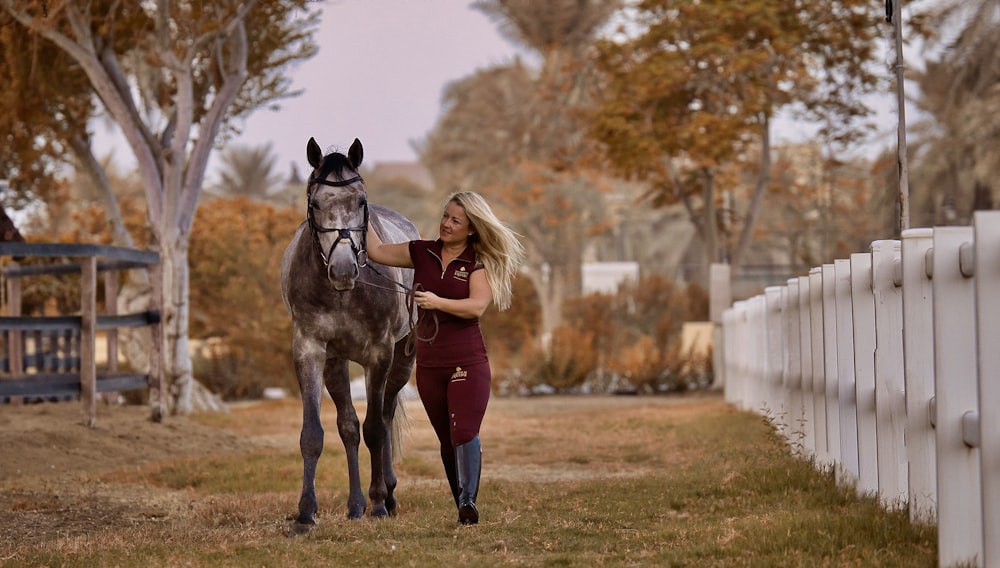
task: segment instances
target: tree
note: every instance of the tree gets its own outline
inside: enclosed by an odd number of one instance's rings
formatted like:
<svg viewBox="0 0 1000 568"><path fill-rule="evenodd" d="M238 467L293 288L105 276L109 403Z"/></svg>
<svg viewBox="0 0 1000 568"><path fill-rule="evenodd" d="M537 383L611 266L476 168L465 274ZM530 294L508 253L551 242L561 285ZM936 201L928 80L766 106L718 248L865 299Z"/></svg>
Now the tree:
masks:
<svg viewBox="0 0 1000 568"><path fill-rule="evenodd" d="M650 198L654 204L681 202L706 246L707 262L727 261L738 266L749 244L771 172L770 124L778 110L794 107L802 116L821 122L821 136L846 144L859 135L854 121L870 113L859 97L877 84L871 63L875 60L877 11L872 0L838 0L830 2L804 2L780 0L704 2L696 0L640 0L623 13L624 24L599 45L598 67L605 73L591 136L603 143L614 171L653 182ZM750 200L742 214L719 210L722 203L729 203L732 187L718 174L725 163L757 172ZM741 227L726 225L737 217L743 220ZM748 161L753 154L759 158L755 164Z"/></svg>
<svg viewBox="0 0 1000 568"><path fill-rule="evenodd" d="M213 185L207 188L207 192L220 197L234 197L243 196L266 202L274 190L280 187L285 180L275 172L277 158L270 143L262 146L253 147L242 145L228 146L221 154L221 170L217 179Z"/></svg>
<svg viewBox="0 0 1000 568"><path fill-rule="evenodd" d="M604 227L600 191L607 186L591 159L597 151L594 144L585 140L586 127L579 109L586 105L592 73L584 56L597 33L618 4L614 2L567 0L540 3L527 0L484 0L472 4L498 21L501 32L540 55L541 70L532 70L521 61L484 70L448 86L444 96L444 115L425 141L420 155L439 187L449 192L461 189L480 190L525 239L529 257L525 269L541 301L543 338L560 323L563 301L580 293L580 268L587 235Z"/></svg>
<svg viewBox="0 0 1000 568"><path fill-rule="evenodd" d="M50 201L51 194L58 186L58 170L74 156L87 134L87 122L94 112L92 90L81 68L62 50L18 25L6 11L0 10L0 106L3 110L0 114L0 179L8 180L4 195L6 203L19 210L36 200Z"/></svg>
<svg viewBox="0 0 1000 568"><path fill-rule="evenodd" d="M290 95L289 81L283 74L288 64L315 54L312 36L316 13L307 9L308 1L264 2L237 0L204 3L172 2L124 3L106 0L51 2L3 0L0 6L23 28L60 49L79 67L108 117L119 126L134 155L143 186L150 227L160 252L163 278L165 337L165 371L172 395L171 406L174 413L190 413L193 378L187 344L189 312L189 280L188 251L190 235L210 153L217 141L235 128L235 121L262 105ZM115 203L114 193L97 179L108 203Z"/></svg>
<svg viewBox="0 0 1000 568"><path fill-rule="evenodd" d="M202 380L225 398L259 397L266 386L278 386L293 390L296 382L290 349L275 349L291 344L291 321L280 298L279 270L282 256L289 239L304 218L299 212L285 208L278 208L244 197L212 200L210 206L199 208L191 240L191 337L213 340L214 351L207 361L214 370L200 373Z"/></svg>
<svg viewBox="0 0 1000 568"><path fill-rule="evenodd" d="M1000 169L1000 158L995 150L996 140L1000 133L1000 71L995 63L1000 44L1000 11L996 0L946 0L921 6L914 14L911 23L916 37L923 40L927 55L922 70L911 73L919 88L918 106L928 118L914 125L915 141L911 149L913 154L912 199L915 222L924 225L969 223L974 209L993 209L1000 201L995 188Z"/></svg>
<svg viewBox="0 0 1000 568"><path fill-rule="evenodd" d="M790 264L793 272L803 273L810 268L831 262L837 258L847 258L850 253L866 249L869 244L894 226L879 212L892 202L889 192L880 192L874 178L872 165L864 160L842 161L817 142L776 147L767 195L774 205L762 212L760 225L755 235L758 250L765 250L782 256L781 260Z"/></svg>

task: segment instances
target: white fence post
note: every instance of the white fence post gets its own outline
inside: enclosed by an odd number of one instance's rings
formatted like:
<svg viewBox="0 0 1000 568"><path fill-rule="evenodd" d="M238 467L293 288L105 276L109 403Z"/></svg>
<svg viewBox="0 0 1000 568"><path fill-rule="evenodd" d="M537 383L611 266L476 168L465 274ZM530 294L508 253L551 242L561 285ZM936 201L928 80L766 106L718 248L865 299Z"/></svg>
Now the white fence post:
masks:
<svg viewBox="0 0 1000 568"><path fill-rule="evenodd" d="M766 373L764 377L766 385L765 395L770 402L768 408L773 419L787 410L786 398L782 386L782 364L784 356L783 337L785 333L781 303L781 288L776 286L765 287L764 297L765 301L766 349Z"/></svg>
<svg viewBox="0 0 1000 568"><path fill-rule="evenodd" d="M868 253L856 253L851 255L851 286L855 349L855 381L858 421L859 478L858 491L860 495L878 495L878 461L875 392L875 316L874 297L872 289L872 255Z"/></svg>
<svg viewBox="0 0 1000 568"><path fill-rule="evenodd" d="M1000 566L1000 412L1000 306L1000 211L981 211L974 214L975 244L975 282L979 369L978 373L980 434L981 440L980 456L981 466L983 518L984 566Z"/></svg>
<svg viewBox="0 0 1000 568"><path fill-rule="evenodd" d="M724 387L725 400L730 403L742 409L746 388L747 345L745 344L744 333L746 314L746 303L742 301L736 301L732 308L724 313L725 331L724 341L728 348L726 357L730 361L727 365L726 380Z"/></svg>
<svg viewBox="0 0 1000 568"><path fill-rule="evenodd" d="M839 259L834 261L836 313L838 393L840 415L839 419L840 431L841 463L842 467L837 470L838 480L841 484L856 485L860 473L859 465L857 414L857 401L855 389L854 350L854 335L851 290L851 273L850 260Z"/></svg>
<svg viewBox="0 0 1000 568"><path fill-rule="evenodd" d="M754 412L760 413L765 402L767 347L766 312L766 300L761 294L748 299L748 326L747 331L749 339L750 355L752 363L750 376L751 394L746 401L748 404L747 409Z"/></svg>
<svg viewBox="0 0 1000 568"><path fill-rule="evenodd" d="M842 462L840 438L839 379L837 364L838 360L836 298L836 285L833 264L824 264L821 268L822 290L824 378L824 395L826 406L828 454L836 472Z"/></svg>
<svg viewBox="0 0 1000 568"><path fill-rule="evenodd" d="M722 386L724 399L727 403L735 404L738 379L738 361L739 349L737 331L738 312L735 305L724 311L722 315L722 328L723 346L725 351L722 355L724 369L725 381Z"/></svg>
<svg viewBox="0 0 1000 568"><path fill-rule="evenodd" d="M983 532L980 451L971 435L968 419L978 411L977 360L975 330L976 315L974 282L961 260L963 245L973 243L972 227L941 227L933 230L933 272L932 276L935 354L936 440L938 479L938 521L939 563L942 567L963 564L983 566Z"/></svg>
<svg viewBox="0 0 1000 568"><path fill-rule="evenodd" d="M794 452L800 453L802 449L799 445L802 441L796 438L801 432L801 421L804 417L800 344L799 283L798 278L789 278L787 285L787 299L785 312L787 337L786 359L785 388L788 392L789 408L785 421L784 430Z"/></svg>
<svg viewBox="0 0 1000 568"><path fill-rule="evenodd" d="M726 350L723 331L723 314L732 303L731 282L731 268L729 264L719 263L712 263L709 267L709 302L710 320L713 325L713 342L714 346L712 354L713 380L712 389L725 389L726 379L725 373L727 366L723 361L724 354Z"/></svg>
<svg viewBox="0 0 1000 568"><path fill-rule="evenodd" d="M816 455L817 463L828 466L832 460L829 451L825 394L824 341L823 331L822 284L822 267L816 267L809 271L810 297L811 339L814 425Z"/></svg>
<svg viewBox="0 0 1000 568"><path fill-rule="evenodd" d="M804 415L802 421L803 446L807 457L815 457L817 453L815 427L816 418L814 410L812 352L812 336L810 297L810 280L808 276L798 276L799 286L800 348L800 355L804 409Z"/></svg>
<svg viewBox="0 0 1000 568"><path fill-rule="evenodd" d="M892 509L905 506L908 497L905 440L905 400L903 371L902 318L902 296L900 288L901 281L899 273L901 257L900 242L892 239L872 242L872 286L875 302L876 343L875 360L875 393L878 449L879 493L884 507Z"/></svg>
<svg viewBox="0 0 1000 568"><path fill-rule="evenodd" d="M922 228L902 231L902 249L904 370L907 425L906 441L908 462L909 510L911 522L922 524L936 523L937 479L934 432L930 411L934 396L934 352L932 286L927 251L932 247L933 229Z"/></svg>

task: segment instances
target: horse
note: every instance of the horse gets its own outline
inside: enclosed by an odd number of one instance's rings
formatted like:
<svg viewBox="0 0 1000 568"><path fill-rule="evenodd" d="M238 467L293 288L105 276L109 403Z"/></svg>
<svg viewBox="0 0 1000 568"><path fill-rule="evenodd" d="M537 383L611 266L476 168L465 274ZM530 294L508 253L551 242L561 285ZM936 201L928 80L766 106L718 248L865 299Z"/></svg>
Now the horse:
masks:
<svg viewBox="0 0 1000 568"><path fill-rule="evenodd" d="M296 522L297 531L306 531L314 524L318 507L315 489L316 466L324 447L324 430L319 416L324 383L336 407L338 432L345 448L349 472L348 519L362 519L368 507L361 486L358 462L360 441L359 422L350 391L349 362L354 361L364 367L368 409L363 426L364 440L371 454L371 478L368 493L372 507L370 515L378 519L397 514L394 493L397 481L393 468L393 438L398 440L404 415L399 394L411 375L415 358L409 339L415 312L406 292L412 287L412 270L380 265L367 260L366 245L368 222L384 242L403 242L420 238L414 224L394 210L368 202L365 184L358 170L363 160L363 144L356 138L346 155L336 152L324 155L314 138L308 140L306 154L312 170L307 183L307 218L299 226L284 253L281 266L281 292L293 324L292 352L303 408L300 449L303 460L303 481Z"/></svg>

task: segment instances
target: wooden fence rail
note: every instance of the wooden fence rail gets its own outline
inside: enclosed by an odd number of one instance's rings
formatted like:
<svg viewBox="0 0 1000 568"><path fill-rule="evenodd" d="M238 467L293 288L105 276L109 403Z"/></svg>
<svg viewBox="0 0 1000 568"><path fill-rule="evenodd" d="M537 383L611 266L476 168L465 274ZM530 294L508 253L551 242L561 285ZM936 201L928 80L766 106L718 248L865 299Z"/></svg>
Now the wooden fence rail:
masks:
<svg viewBox="0 0 1000 568"><path fill-rule="evenodd" d="M906 230L899 241L875 241L869 250L818 268L747 300L736 302L722 314L722 370L726 399L737 406L769 416L794 449L821 467L833 467L839 481L856 487L860 494L876 495L886 508L906 508L913 523L938 524L939 566L1000 566L1000 388L1000 211L975 212L973 226Z"/></svg>
<svg viewBox="0 0 1000 568"><path fill-rule="evenodd" d="M162 335L159 255L154 252L94 244L32 243L0 243L0 257L18 259L49 259L47 263L23 265L14 261L7 262L0 273L5 281L4 316L0 316L0 397L58 397L79 395L83 404L84 422L92 428L96 423L96 402L98 393L148 388L152 418L159 423L164 415L163 379L161 347ZM79 314L31 317L22 315L22 282L24 278L80 274L81 309ZM118 371L118 329L149 326L153 334L148 373L128 373ZM151 305L147 311L131 314L117 314L118 271L130 269L148 269L153 290ZM107 334L107 364L98 371L96 343L98 329ZM103 274L105 313L99 314L97 308L98 274Z"/></svg>

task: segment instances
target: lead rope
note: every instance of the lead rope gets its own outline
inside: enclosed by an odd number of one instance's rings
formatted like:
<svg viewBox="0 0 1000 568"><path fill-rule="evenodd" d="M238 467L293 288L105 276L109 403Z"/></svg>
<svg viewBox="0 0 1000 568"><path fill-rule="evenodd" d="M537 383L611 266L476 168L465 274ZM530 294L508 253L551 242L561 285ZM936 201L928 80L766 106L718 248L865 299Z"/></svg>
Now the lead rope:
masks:
<svg viewBox="0 0 1000 568"><path fill-rule="evenodd" d="M359 283L375 288L397 292L405 295L405 300L408 316L408 324L409 330L405 347L405 354L408 356L413 354L415 350L415 340L419 340L427 343L433 342L438 335L440 325L436 311L431 311L430 315L433 319L434 327L433 333L428 338L420 337L418 332L421 319L420 315L414 316L414 295L416 291L423 291L422 285L418 283L411 289L403 284L392 279L382 273L373 266L366 264L367 267L380 277L398 286L400 289L391 288L364 281ZM425 318L427 314L425 310L424 314Z"/></svg>

